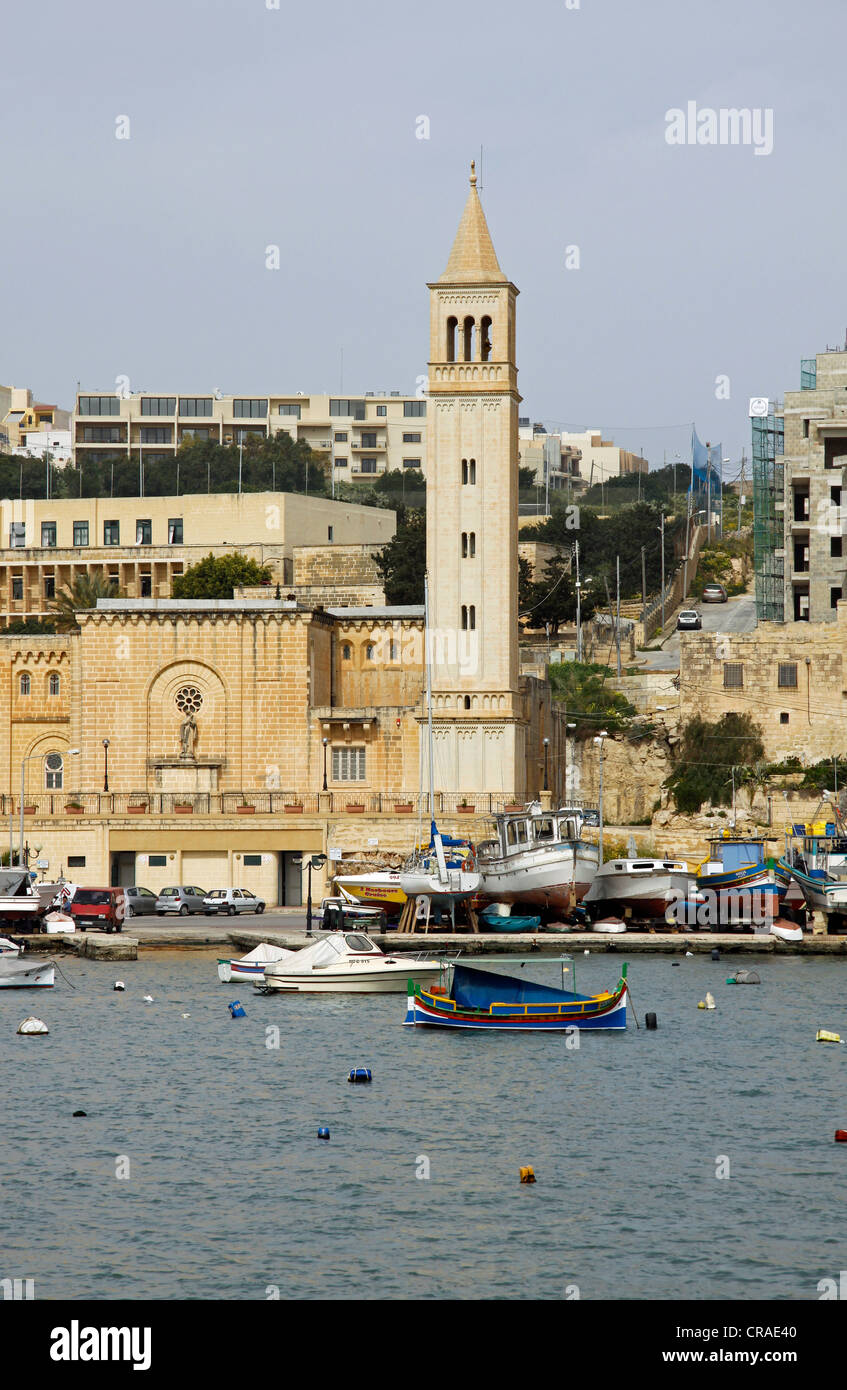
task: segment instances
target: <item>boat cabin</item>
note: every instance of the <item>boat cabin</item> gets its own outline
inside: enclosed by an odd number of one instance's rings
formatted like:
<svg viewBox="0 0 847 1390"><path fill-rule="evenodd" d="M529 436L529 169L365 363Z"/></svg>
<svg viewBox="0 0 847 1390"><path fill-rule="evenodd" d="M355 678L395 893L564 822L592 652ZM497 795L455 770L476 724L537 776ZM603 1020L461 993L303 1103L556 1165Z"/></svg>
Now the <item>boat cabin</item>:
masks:
<svg viewBox="0 0 847 1390"><path fill-rule="evenodd" d="M567 842L574 843L580 840L584 818L578 810L566 809L555 811L543 811L536 802L524 811L498 814L495 818L497 827L497 838L482 842L477 846L480 857L507 857L535 849L547 849Z"/></svg>
<svg viewBox="0 0 847 1390"><path fill-rule="evenodd" d="M615 873L641 875L673 871L687 873L688 867L686 861L675 861L655 859L647 859L641 860L626 859L608 862L604 867L605 872L612 877Z"/></svg>
<svg viewBox="0 0 847 1390"><path fill-rule="evenodd" d="M764 838L727 835L709 839L709 858L701 867L701 874L720 873L731 873L747 868L766 864L765 843Z"/></svg>

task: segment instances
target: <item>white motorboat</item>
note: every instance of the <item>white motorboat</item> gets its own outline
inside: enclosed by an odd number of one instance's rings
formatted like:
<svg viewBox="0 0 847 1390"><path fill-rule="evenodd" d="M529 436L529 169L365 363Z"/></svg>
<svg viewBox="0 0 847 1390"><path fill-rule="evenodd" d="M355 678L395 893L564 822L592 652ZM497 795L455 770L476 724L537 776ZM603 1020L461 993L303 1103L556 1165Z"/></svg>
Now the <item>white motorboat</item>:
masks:
<svg viewBox="0 0 847 1390"><path fill-rule="evenodd" d="M266 965L284 958L292 953L283 948L263 942L245 955L236 959L218 958L218 978L225 983L235 981L246 980L260 983L264 981Z"/></svg>
<svg viewBox="0 0 847 1390"><path fill-rule="evenodd" d="M16 957L21 954L22 946L6 938L0 937L0 958L5 957Z"/></svg>
<svg viewBox="0 0 847 1390"><path fill-rule="evenodd" d="M696 877L684 861L630 858L612 860L600 866L583 900L584 905L592 916L618 915L641 919L664 918L670 906L699 900Z"/></svg>
<svg viewBox="0 0 847 1390"><path fill-rule="evenodd" d="M16 926L21 929L32 929L37 926L42 910L41 898L34 888L29 874L24 868L0 868L0 926Z"/></svg>
<svg viewBox="0 0 847 1390"><path fill-rule="evenodd" d="M438 960L404 956L394 957L386 954L362 932L332 932L302 950L284 952L284 958L266 965L263 981L254 982L257 989L263 992L305 993L324 992L359 993L405 993L409 979L423 983L438 983L442 967Z"/></svg>
<svg viewBox="0 0 847 1390"><path fill-rule="evenodd" d="M47 988L55 986L55 964L51 961L44 961L36 963L29 963L19 959L0 959L0 988L29 988L34 987Z"/></svg>
<svg viewBox="0 0 847 1390"><path fill-rule="evenodd" d="M502 812L494 817L497 830L496 837L477 846L477 865L481 875L480 895L485 901L514 902L567 911L582 901L596 875L599 864L599 847L581 838L584 817L578 809L564 808L557 811L543 811L539 802L533 802L520 812Z"/></svg>

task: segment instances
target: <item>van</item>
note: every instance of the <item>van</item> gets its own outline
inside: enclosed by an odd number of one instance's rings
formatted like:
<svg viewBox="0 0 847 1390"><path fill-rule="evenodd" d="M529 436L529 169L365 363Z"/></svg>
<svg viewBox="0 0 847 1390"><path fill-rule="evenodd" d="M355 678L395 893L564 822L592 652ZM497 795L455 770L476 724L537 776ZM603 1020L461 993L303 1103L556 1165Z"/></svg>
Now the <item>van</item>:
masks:
<svg viewBox="0 0 847 1390"><path fill-rule="evenodd" d="M108 932L121 932L125 914L125 898L123 888L110 887L106 888L77 888L69 907L69 911L79 929L85 930L91 927Z"/></svg>

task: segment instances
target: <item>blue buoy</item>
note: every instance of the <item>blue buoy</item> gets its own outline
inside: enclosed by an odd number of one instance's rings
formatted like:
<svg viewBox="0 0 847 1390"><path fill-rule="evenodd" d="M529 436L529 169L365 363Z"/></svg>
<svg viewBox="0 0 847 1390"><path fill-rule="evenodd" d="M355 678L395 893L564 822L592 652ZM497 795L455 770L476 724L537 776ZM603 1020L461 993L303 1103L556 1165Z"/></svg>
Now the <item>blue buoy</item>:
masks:
<svg viewBox="0 0 847 1390"><path fill-rule="evenodd" d="M329 1141L330 1139L330 1131L328 1127L320 1127L317 1136L319 1139Z"/></svg>
<svg viewBox="0 0 847 1390"><path fill-rule="evenodd" d="M246 1017L245 1011L239 1001L233 1001L228 1005L232 1018Z"/></svg>
<svg viewBox="0 0 847 1390"><path fill-rule="evenodd" d="M370 1083L372 1080L372 1072L370 1068L360 1067L351 1069L347 1080L352 1083Z"/></svg>

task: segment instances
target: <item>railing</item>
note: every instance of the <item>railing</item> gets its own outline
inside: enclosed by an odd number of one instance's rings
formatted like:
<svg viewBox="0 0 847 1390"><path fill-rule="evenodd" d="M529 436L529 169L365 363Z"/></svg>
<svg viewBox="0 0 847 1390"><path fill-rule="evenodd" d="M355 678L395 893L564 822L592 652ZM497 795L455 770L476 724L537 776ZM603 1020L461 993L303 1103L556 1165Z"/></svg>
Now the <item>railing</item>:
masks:
<svg viewBox="0 0 847 1390"><path fill-rule="evenodd" d="M24 815L40 819L52 817L111 818L126 816L177 816L186 815L232 817L238 815L280 817L343 815L347 814L378 815L430 816L430 804L427 794L370 792L351 789L303 793L272 790L210 792L189 794L170 792L41 792L25 796ZM435 792L434 815L491 815L517 803L505 792ZM20 816L20 800L18 796L0 793L0 817Z"/></svg>

